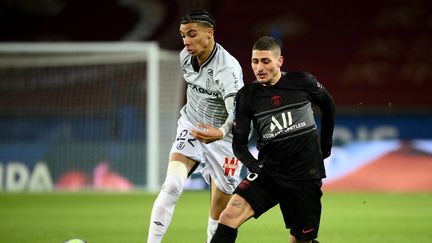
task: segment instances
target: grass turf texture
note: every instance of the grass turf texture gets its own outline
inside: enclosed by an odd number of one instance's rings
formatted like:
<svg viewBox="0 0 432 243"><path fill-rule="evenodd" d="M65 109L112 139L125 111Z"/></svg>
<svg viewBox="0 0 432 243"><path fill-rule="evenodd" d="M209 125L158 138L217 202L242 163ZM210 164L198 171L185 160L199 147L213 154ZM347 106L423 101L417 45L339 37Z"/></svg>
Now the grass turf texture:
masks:
<svg viewBox="0 0 432 243"><path fill-rule="evenodd" d="M95 193L2 194L1 194L0 192L0 243L60 243L69 238L81 238L90 243L133 243L146 242L151 207L156 195L143 193L123 194ZM377 243L412 242L421 243L432 242L432 194L389 194L367 193L325 193L323 200L323 212L319 239L321 243ZM163 243L186 243L194 242L201 243L205 242L209 197L207 191L186 191L178 202L172 223ZM239 229L238 243L267 242L288 242L288 233L285 229L277 206L257 220L251 219Z"/></svg>

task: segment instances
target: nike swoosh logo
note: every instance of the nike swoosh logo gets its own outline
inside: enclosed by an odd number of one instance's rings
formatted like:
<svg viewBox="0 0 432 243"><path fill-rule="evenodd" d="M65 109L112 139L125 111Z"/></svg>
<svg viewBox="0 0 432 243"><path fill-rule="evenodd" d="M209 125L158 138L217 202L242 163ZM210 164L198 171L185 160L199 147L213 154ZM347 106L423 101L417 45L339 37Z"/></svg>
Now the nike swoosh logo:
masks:
<svg viewBox="0 0 432 243"><path fill-rule="evenodd" d="M304 234L306 234L311 232L315 229L313 228L307 230L305 229L303 229L302 232Z"/></svg>

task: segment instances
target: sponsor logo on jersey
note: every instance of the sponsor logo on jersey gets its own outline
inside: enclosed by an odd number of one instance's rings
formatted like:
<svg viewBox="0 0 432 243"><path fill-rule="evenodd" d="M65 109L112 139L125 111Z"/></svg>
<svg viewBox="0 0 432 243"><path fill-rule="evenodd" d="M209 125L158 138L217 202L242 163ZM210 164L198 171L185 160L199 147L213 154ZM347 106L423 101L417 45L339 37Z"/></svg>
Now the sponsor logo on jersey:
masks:
<svg viewBox="0 0 432 243"><path fill-rule="evenodd" d="M191 88L191 89L203 94L206 94L212 97L217 98L222 98L222 97L220 93L211 91L198 86L194 84L188 83L189 88Z"/></svg>
<svg viewBox="0 0 432 243"><path fill-rule="evenodd" d="M292 117L292 113L290 112L285 112L287 113L283 113L279 114L279 119L283 120L281 122L274 116L272 116L271 120L270 131L273 132L277 127L279 131L280 130L287 128L293 124ZM288 122L287 120L288 118Z"/></svg>
<svg viewBox="0 0 432 243"><path fill-rule="evenodd" d="M292 112L284 112L272 117L271 118L270 128L269 126L269 128L270 132L263 134L263 138L266 139L270 139L275 137L279 135L280 134L290 132L301 128L306 127L306 122L302 122L295 124L293 124Z"/></svg>

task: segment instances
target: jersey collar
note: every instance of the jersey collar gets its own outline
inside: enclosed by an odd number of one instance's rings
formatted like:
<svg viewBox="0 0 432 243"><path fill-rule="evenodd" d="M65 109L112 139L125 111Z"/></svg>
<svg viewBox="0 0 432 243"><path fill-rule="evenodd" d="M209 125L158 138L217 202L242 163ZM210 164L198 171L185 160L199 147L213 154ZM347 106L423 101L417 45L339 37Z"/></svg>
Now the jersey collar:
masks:
<svg viewBox="0 0 432 243"><path fill-rule="evenodd" d="M204 63L200 66L198 65L198 61L196 57L191 57L191 63L193 67L194 71L198 72L200 69L200 67L203 67L207 65L214 57L216 53L218 48L218 44L216 42L215 45L210 55Z"/></svg>

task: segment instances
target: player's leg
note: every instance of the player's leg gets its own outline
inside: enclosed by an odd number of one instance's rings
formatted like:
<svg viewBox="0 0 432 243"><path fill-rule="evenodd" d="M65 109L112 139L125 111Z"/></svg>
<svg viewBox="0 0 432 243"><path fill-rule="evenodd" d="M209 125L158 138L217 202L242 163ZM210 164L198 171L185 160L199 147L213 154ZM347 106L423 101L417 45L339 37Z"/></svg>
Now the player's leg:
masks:
<svg viewBox="0 0 432 243"><path fill-rule="evenodd" d="M179 153L171 154L168 166L166 178L161 190L154 203L151 214L148 238L148 243L160 243L171 221L175 206L175 205L183 190L184 184L187 178L189 172L193 169L196 162L193 160Z"/></svg>
<svg viewBox="0 0 432 243"><path fill-rule="evenodd" d="M284 197L280 200L280 206L284 219L287 228L290 228L291 239L290 240L291 243L304 243L319 242L315 240L318 234L321 214L321 198L322 194L321 187L321 180L316 180L314 181L293 181L289 182L285 181L282 186L285 188L283 193Z"/></svg>
<svg viewBox="0 0 432 243"><path fill-rule="evenodd" d="M245 178L237 187L227 206L219 217L219 225L212 239L211 243L234 243L237 236L237 228L253 216L253 217L257 218L278 203L278 194L277 194L271 178L263 176L260 176L252 180Z"/></svg>
<svg viewBox="0 0 432 243"><path fill-rule="evenodd" d="M232 228L237 228L246 221L253 216L255 213L250 204L241 196L235 193L230 200L224 211L221 214L219 218L219 223L228 226Z"/></svg>
<svg viewBox="0 0 432 243"><path fill-rule="evenodd" d="M228 193L223 192L218 188L213 180L211 180L211 197L210 208L208 224L207 233L207 242L209 243L217 228L220 215L227 205L231 197L231 194L226 194Z"/></svg>
<svg viewBox="0 0 432 243"><path fill-rule="evenodd" d="M236 186L241 180L240 174L242 169L242 165L232 152L232 146L230 142L221 140L203 146L205 157L201 162L203 162L203 166L201 172L202 175L211 188L211 200L207 233L207 242L209 243L216 229L219 217L221 213L225 208Z"/></svg>
<svg viewBox="0 0 432 243"><path fill-rule="evenodd" d="M319 243L319 241L315 240L310 241L310 240L303 241L299 240L296 240L294 236L291 235L290 238L290 243Z"/></svg>
<svg viewBox="0 0 432 243"><path fill-rule="evenodd" d="M237 237L237 230L239 226L253 216L254 212L250 204L242 197L240 195L234 194L230 200L227 206L221 214L219 218L219 223L215 233L212 238L211 243L234 243Z"/></svg>

